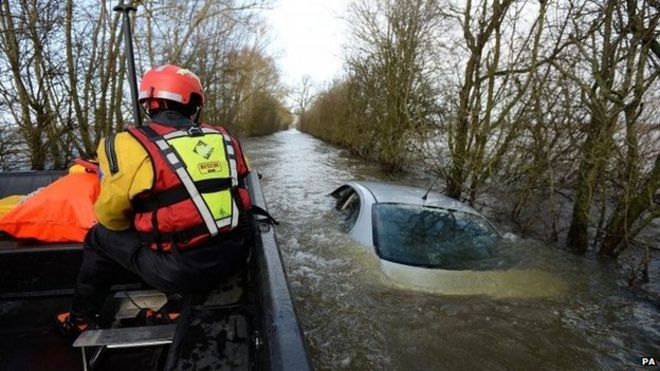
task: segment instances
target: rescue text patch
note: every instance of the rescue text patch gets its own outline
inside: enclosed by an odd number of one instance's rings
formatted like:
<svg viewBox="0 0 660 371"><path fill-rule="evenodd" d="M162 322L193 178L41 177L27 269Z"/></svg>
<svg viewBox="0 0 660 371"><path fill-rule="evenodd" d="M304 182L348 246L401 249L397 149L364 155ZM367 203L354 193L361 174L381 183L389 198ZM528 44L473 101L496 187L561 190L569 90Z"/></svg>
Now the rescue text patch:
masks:
<svg viewBox="0 0 660 371"><path fill-rule="evenodd" d="M198 170L199 168L200 173L205 174L221 171L222 169L221 163L218 161L213 161L211 162L206 162L198 164Z"/></svg>

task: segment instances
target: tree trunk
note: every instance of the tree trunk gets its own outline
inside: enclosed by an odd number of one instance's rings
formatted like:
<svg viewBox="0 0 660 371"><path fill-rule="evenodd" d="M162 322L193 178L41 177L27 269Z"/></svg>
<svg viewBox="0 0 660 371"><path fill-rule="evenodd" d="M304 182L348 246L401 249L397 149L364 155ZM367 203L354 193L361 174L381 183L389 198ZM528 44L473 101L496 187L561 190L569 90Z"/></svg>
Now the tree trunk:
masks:
<svg viewBox="0 0 660 371"><path fill-rule="evenodd" d="M655 161L654 168L647 180L642 192L637 193L628 203L623 200L619 202L606 228L606 235L601 246L600 251L600 255L615 257L623 250L618 248L623 242L627 242L629 237L629 232L633 224L644 211L649 209L649 205L653 204L655 194L660 187L660 156L657 156Z"/></svg>
<svg viewBox="0 0 660 371"><path fill-rule="evenodd" d="M566 244L568 248L579 254L583 254L587 252L589 238L588 233L588 229L590 218L590 208L592 201L595 187L600 174L606 163L609 145L612 139L612 134L611 132L614 127L614 118L608 118L609 122L603 122L603 120L592 118L590 124L590 129L582 150L583 157L578 172L578 181L576 187L576 197L574 202L571 223L567 237Z"/></svg>
<svg viewBox="0 0 660 371"><path fill-rule="evenodd" d="M573 208L571 224L567 237L566 245L575 252L583 255L588 250L588 237L589 209L592 195L589 186L588 176L581 171L581 174L584 174L580 179L577 186L577 193Z"/></svg>

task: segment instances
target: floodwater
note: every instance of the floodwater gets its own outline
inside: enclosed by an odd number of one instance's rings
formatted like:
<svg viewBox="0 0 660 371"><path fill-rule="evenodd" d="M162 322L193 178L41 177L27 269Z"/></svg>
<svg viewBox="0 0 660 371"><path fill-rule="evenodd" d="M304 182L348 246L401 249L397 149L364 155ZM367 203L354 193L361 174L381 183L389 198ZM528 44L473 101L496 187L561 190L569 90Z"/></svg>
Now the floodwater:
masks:
<svg viewBox="0 0 660 371"><path fill-rule="evenodd" d="M534 295L499 295L488 291L489 277L470 273L452 281L451 290L443 290L443 274L429 274L422 289L408 287L385 276L379 262L369 251L340 232L330 192L348 180L379 180L426 187L429 180L391 179L380 171L377 165L353 158L350 154L295 130L291 130L268 136L244 140L244 146L253 166L263 175L262 183L270 211L280 222L277 235L298 313L314 365L319 370L431 370L457 369L520 370L538 369L561 370L621 370L641 367L641 357L655 357L655 362L660 362L660 313L657 307L628 289L620 277L615 262L604 263L579 257L527 240L508 241L506 247L519 258L517 272L532 272L529 276L521 274L508 279L514 285L533 288Z"/></svg>

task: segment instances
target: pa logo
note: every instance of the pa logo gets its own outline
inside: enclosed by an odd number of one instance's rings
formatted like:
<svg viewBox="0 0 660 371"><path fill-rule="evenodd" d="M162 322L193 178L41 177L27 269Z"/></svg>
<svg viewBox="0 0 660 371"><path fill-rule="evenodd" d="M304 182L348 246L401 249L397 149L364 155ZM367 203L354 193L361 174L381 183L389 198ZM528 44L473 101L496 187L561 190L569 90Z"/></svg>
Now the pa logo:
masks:
<svg viewBox="0 0 660 371"><path fill-rule="evenodd" d="M644 366L656 366L658 365L656 360L652 357L642 357L641 360L641 365Z"/></svg>

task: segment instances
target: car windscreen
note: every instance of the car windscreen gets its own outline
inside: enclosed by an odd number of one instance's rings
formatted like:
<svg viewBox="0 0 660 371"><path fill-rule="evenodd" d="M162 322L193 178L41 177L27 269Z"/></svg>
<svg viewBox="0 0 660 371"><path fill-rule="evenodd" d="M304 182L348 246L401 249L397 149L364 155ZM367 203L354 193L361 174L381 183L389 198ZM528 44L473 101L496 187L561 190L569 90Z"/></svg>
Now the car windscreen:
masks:
<svg viewBox="0 0 660 371"><path fill-rule="evenodd" d="M402 264L447 269L489 269L491 265L499 265L495 262L490 263L494 256L496 243L500 239L496 230L481 216L442 208L417 205L393 203L376 203L372 210L374 233L374 244L380 258Z"/></svg>

